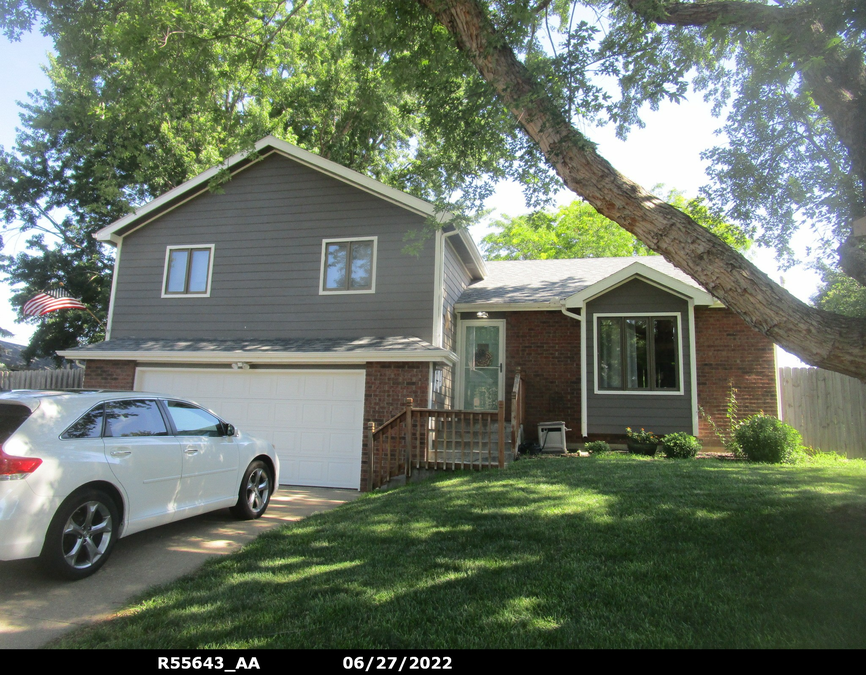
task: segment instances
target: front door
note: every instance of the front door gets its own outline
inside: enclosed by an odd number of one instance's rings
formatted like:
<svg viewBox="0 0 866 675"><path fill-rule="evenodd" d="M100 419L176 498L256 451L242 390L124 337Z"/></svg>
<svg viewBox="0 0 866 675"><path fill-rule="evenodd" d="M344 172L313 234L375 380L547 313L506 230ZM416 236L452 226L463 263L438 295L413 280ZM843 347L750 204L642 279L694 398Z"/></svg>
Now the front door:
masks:
<svg viewBox="0 0 866 675"><path fill-rule="evenodd" d="M461 378L462 384L462 410L497 410L499 400L504 400L504 363L505 321L474 320L462 322Z"/></svg>

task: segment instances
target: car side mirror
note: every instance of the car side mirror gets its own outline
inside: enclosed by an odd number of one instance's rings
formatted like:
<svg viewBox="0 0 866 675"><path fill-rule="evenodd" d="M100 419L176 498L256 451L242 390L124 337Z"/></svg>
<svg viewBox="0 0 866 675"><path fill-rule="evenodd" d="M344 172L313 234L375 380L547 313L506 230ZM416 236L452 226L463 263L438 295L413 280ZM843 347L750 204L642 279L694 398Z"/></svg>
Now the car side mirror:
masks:
<svg viewBox="0 0 866 675"><path fill-rule="evenodd" d="M226 423L224 427L224 435L228 437L234 437L236 434L236 428L232 424Z"/></svg>

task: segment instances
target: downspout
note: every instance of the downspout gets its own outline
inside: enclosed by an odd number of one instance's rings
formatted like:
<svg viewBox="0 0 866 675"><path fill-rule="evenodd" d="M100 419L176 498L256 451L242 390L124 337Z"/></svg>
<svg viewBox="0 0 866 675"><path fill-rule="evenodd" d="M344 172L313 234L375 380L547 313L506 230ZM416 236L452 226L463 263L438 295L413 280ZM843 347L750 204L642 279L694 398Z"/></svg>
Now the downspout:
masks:
<svg viewBox="0 0 866 675"><path fill-rule="evenodd" d="M561 310L563 314L569 317L577 320L582 321L581 315L568 311L566 306L566 302L564 299L560 299L559 302Z"/></svg>
<svg viewBox="0 0 866 675"><path fill-rule="evenodd" d="M585 305L581 307L581 314L576 314L569 311L566 306L566 300L560 299L559 303L561 312L568 317L578 320L582 323L580 336L581 340L581 352L580 356L581 362L581 391L581 434L585 439L587 435L587 398L586 389L587 385L586 378L586 332L583 323L583 313Z"/></svg>

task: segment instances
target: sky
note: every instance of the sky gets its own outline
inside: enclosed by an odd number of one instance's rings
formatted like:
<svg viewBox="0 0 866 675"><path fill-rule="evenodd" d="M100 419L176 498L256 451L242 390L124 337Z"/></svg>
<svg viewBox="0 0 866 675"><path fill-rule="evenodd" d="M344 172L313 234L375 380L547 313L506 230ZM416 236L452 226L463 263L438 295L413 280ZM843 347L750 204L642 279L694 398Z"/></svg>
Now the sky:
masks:
<svg viewBox="0 0 866 675"><path fill-rule="evenodd" d="M662 104L657 112L646 110L642 116L646 128L633 130L625 142L617 140L612 126L582 129L598 146L598 151L622 173L648 190L658 184L682 191L689 197L696 196L700 187L707 182L706 165L700 157L701 151L719 144L720 140L713 132L722 125L722 120L711 116L710 106L693 93L685 104ZM47 54L52 48L51 41L37 33L23 35L20 42L13 43L0 36L0 62L7 65L0 70L0 143L7 150L14 147L16 126L20 124L17 101L26 101L28 91L47 88L48 80L41 68L48 60ZM807 301L816 293L819 281L817 274L801 265L786 271L783 276L775 266L773 251L754 247L748 257L774 280L782 281L786 288L801 300ZM515 216L527 212L519 186L504 182L486 205L494 210L486 222L505 214ZM0 326L14 333L8 340L20 344L28 343L35 327L16 323L16 314L9 305L10 288L0 282ZM10 254L23 251L25 238L4 233L5 253ZM779 364L791 366L804 365L795 357L780 352ZM568 204L575 196L564 190L557 195L557 204ZM472 233L477 242L490 228L483 224L473 228Z"/></svg>

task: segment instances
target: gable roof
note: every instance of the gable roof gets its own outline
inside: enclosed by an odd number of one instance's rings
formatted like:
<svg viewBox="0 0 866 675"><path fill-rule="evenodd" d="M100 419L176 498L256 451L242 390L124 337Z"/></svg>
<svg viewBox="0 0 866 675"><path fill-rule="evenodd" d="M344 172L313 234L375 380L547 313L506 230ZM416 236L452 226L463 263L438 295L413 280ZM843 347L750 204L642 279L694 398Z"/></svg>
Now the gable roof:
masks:
<svg viewBox="0 0 866 675"><path fill-rule="evenodd" d="M515 261L487 261L488 274L486 278L470 285L458 299L457 310L498 309L559 309L565 302L570 307L578 307L585 301L630 278L639 277L682 295L694 298L697 304L713 304L715 300L690 277L660 256L645 257L562 259Z"/></svg>
<svg viewBox="0 0 866 675"><path fill-rule="evenodd" d="M253 149L237 153L218 165L207 170L138 208L133 212L96 232L93 236L99 241L117 245L123 237L198 195L208 191L210 182L220 171L229 170L232 175L252 166L265 157L277 153L312 169L371 194L425 218L434 218L443 225L443 232L455 232L462 245L455 247L473 278L483 278L486 272L485 262L467 230L448 224L453 214L439 210L432 204L287 142L270 135L256 142Z"/></svg>

